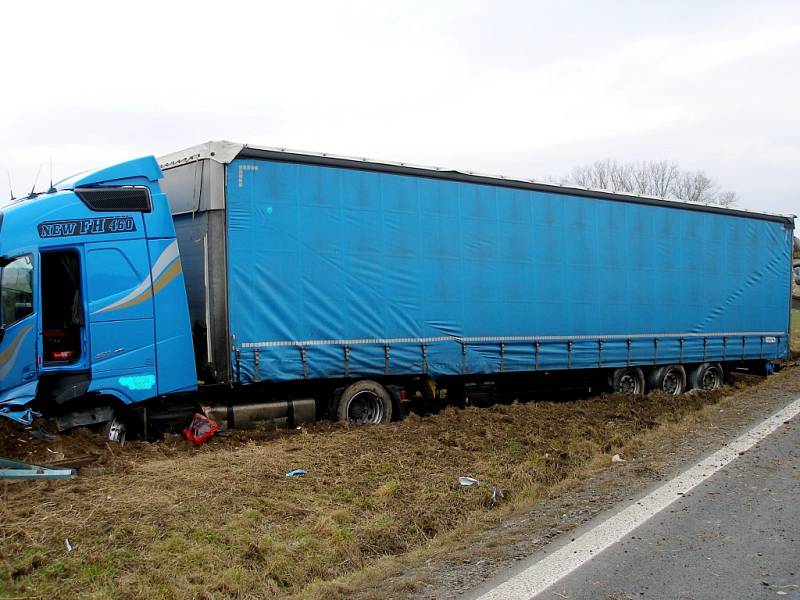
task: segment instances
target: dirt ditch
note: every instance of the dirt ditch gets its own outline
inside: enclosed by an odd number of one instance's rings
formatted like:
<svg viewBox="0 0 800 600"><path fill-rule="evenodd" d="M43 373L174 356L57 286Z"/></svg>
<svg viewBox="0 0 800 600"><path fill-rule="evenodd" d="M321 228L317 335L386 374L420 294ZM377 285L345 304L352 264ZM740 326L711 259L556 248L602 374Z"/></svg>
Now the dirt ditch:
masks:
<svg viewBox="0 0 800 600"><path fill-rule="evenodd" d="M53 598L199 598L345 597L370 591L379 576L384 589L375 596L403 595L422 590L429 575L403 578L398 571L462 548L466 542L549 499L559 490L610 467L612 455L642 451L642 439L663 428L677 428L736 389L712 393L690 393L677 398L654 394L640 399L611 395L566 402L541 402L465 410L449 409L438 415L375 427L350 428L328 422L289 432L235 433L194 449L177 436L155 444L135 443L113 448L85 431L53 438L16 429L0 431L4 455L41 463L90 455L93 459L73 481L17 483L6 486L0 519L0 597ZM480 485L459 486L458 476L474 477ZM306 475L287 478L287 471L304 468ZM787 378L786 371L773 378L778 386Z"/></svg>

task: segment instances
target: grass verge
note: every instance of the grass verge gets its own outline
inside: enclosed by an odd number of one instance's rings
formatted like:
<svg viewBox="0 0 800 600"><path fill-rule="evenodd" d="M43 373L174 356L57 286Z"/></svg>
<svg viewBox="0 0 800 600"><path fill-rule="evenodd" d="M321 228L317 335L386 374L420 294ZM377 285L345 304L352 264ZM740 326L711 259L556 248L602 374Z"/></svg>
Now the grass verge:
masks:
<svg viewBox="0 0 800 600"><path fill-rule="evenodd" d="M232 444L219 441L201 449L166 452L142 444L120 452L110 461L110 472L69 481L10 485L0 516L0 597L63 598L183 598L346 597L357 574L411 554L427 551L441 555L462 536L495 525L512 513L528 509L559 487L608 463L610 454L623 452L649 431L678 422L721 397L721 392L670 397L656 394L637 400L614 395L570 402L542 402L466 410L449 409L439 415L371 428L349 428L327 423L266 439ZM461 487L456 479L464 474L482 481L478 487ZM284 474L292 468L305 468L308 475L289 479Z"/></svg>

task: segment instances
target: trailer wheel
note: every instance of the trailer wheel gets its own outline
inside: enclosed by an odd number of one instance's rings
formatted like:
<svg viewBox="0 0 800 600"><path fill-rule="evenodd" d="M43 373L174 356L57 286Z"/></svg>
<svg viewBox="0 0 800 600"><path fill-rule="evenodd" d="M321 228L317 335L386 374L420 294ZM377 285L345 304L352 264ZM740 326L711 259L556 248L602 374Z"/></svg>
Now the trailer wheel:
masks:
<svg viewBox="0 0 800 600"><path fill-rule="evenodd" d="M343 391L339 399L337 409L337 417L340 422L346 422L356 424L377 424L391 421L392 415L392 401L389 392L380 384L371 380L361 380L350 385Z"/></svg>
<svg viewBox="0 0 800 600"><path fill-rule="evenodd" d="M612 375L612 385L614 392L629 395L643 395L645 387L645 380L644 375L641 369L637 367L628 367L626 368L620 368L615 370Z"/></svg>
<svg viewBox="0 0 800 600"><path fill-rule="evenodd" d="M680 365L659 366L652 370L648 379L648 389L655 391L660 391L669 395L680 395L686 390L687 380L687 375L685 369Z"/></svg>
<svg viewBox="0 0 800 600"><path fill-rule="evenodd" d="M724 382L724 376L722 366L718 363L701 363L691 370L689 377L689 385L691 389L696 389L708 391L718 390Z"/></svg>

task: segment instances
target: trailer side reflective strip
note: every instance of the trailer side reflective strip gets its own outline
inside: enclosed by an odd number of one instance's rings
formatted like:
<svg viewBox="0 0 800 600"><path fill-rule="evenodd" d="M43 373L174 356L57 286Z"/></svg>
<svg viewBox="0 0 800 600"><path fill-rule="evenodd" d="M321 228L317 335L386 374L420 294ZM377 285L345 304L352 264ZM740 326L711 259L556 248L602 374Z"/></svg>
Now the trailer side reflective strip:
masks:
<svg viewBox="0 0 800 600"><path fill-rule="evenodd" d="M744 337L759 337L766 336L765 343L776 343L779 336L786 336L785 332L738 332L716 333L690 333L612 334L608 335L508 336L489 336L469 337L443 336L423 338L370 338L348 339L306 340L299 341L289 340L250 342L241 343L241 348L256 348L290 346L351 345L379 344L381 345L411 343L415 344L451 341L461 343L488 343L566 341L596 341L665 338L705 338L739 336Z"/></svg>

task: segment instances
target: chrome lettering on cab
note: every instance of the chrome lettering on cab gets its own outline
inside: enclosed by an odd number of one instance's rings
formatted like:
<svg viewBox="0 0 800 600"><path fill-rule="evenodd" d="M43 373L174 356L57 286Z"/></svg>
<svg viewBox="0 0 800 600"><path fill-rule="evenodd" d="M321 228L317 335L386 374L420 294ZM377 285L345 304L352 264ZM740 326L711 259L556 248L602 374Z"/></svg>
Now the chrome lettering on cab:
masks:
<svg viewBox="0 0 800 600"><path fill-rule="evenodd" d="M113 216L111 217L96 217L80 219L56 221L48 221L38 224L38 233L41 238L65 237L133 232L137 230L133 216Z"/></svg>

